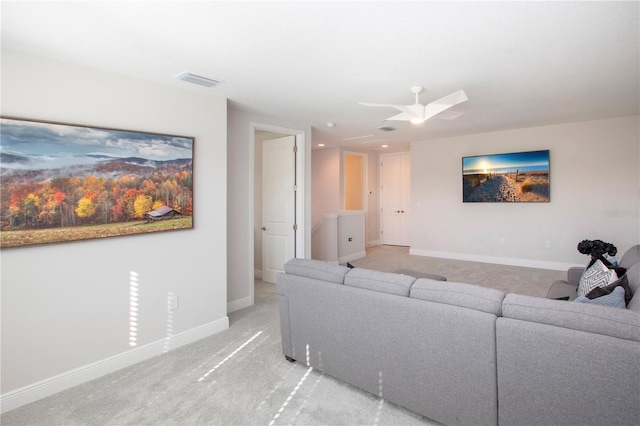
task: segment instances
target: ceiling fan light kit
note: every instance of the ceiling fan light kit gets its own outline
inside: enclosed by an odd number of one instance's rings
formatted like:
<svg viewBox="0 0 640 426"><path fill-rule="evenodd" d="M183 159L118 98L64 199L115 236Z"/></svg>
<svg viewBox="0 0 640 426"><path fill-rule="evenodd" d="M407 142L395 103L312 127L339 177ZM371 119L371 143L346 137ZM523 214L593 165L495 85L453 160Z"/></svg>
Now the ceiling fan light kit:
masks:
<svg viewBox="0 0 640 426"><path fill-rule="evenodd" d="M419 99L419 94L425 89L421 86L412 86L410 89L415 96L415 103L411 105L377 104L373 103L360 103L361 105L379 107L392 107L402 112L386 119L386 120L409 121L415 124L419 124L439 114L455 105L459 104L468 100L466 93L462 90L453 93L443 97L426 105L420 104ZM457 118L462 113L455 113L449 119Z"/></svg>

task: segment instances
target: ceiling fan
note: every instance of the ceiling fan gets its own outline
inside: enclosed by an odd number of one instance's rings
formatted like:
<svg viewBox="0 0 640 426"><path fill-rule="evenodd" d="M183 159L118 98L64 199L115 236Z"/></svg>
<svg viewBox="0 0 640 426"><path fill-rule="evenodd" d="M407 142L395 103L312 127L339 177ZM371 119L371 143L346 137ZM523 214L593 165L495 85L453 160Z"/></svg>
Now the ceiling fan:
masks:
<svg viewBox="0 0 640 426"><path fill-rule="evenodd" d="M402 112L385 120L393 120L408 121L418 124L441 113L453 106L468 100L468 98L463 90L458 91L425 105L420 104L418 99L419 95L424 89L422 86L414 86L410 88L411 92L415 94L415 103L411 105L394 105L390 104L360 103L362 105L380 107L392 107ZM463 114L450 111L450 114L437 117L439 118L450 119L454 119Z"/></svg>

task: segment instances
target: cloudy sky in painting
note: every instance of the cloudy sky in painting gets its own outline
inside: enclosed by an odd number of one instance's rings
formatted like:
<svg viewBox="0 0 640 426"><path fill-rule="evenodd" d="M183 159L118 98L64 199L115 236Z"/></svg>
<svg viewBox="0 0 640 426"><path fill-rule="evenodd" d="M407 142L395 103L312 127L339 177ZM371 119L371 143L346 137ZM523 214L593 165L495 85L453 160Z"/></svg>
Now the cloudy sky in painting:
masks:
<svg viewBox="0 0 640 426"><path fill-rule="evenodd" d="M537 151L514 153L467 157L463 157L463 173L468 174L497 171L502 172L519 170L522 171L535 171L548 170L549 166L549 150L544 151Z"/></svg>
<svg viewBox="0 0 640 426"><path fill-rule="evenodd" d="M116 158L136 157L151 160L167 160L192 158L193 139L185 137L171 136L95 128L16 120L1 118L0 123L0 166L4 168L47 169L94 163L101 160L92 156L106 156Z"/></svg>

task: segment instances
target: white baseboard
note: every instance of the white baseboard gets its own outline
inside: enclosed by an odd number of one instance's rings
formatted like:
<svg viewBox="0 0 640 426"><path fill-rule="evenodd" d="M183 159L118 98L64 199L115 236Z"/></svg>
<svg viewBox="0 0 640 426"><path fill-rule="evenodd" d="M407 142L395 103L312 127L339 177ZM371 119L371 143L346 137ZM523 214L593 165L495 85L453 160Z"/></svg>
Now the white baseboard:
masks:
<svg viewBox="0 0 640 426"><path fill-rule="evenodd" d="M105 359L75 369L6 393L0 396L0 409L3 413L81 384L162 354L168 351L210 336L229 328L229 320L226 316L220 319L155 342L135 348Z"/></svg>
<svg viewBox="0 0 640 426"><path fill-rule="evenodd" d="M360 251L362 252L355 253L345 256L339 258L338 261L340 264L348 262L365 257L366 257L366 251Z"/></svg>
<svg viewBox="0 0 640 426"><path fill-rule="evenodd" d="M409 254L411 255L460 260L505 265L526 267L544 269L566 271L569 267L580 266L576 264L528 259L510 258L459 253L443 252L427 250L420 250L411 248Z"/></svg>
<svg viewBox="0 0 640 426"><path fill-rule="evenodd" d="M258 279L262 279L262 270L255 269L254 272L254 278Z"/></svg>
<svg viewBox="0 0 640 426"><path fill-rule="evenodd" d="M247 297L233 301L229 302L227 305L227 313L229 313L234 312L239 310L253 305L251 299L248 295Z"/></svg>
<svg viewBox="0 0 640 426"><path fill-rule="evenodd" d="M371 247L376 246L382 245L381 244L380 240L372 240L374 241L370 241L367 243L367 247Z"/></svg>

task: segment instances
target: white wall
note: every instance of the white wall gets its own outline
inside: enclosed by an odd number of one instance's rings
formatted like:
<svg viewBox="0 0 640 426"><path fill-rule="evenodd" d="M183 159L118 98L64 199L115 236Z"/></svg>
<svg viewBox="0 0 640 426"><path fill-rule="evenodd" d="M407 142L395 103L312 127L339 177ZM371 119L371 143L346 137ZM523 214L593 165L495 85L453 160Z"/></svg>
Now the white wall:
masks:
<svg viewBox="0 0 640 426"><path fill-rule="evenodd" d="M338 263L343 263L355 260L366 256L365 233L365 211L343 211L338 215L337 226L338 252Z"/></svg>
<svg viewBox="0 0 640 426"><path fill-rule="evenodd" d="M328 214L322 216L322 220L312 229L312 249L311 258L317 260L321 260L337 264L339 259L338 250L338 214Z"/></svg>
<svg viewBox="0 0 640 426"><path fill-rule="evenodd" d="M379 245L380 234L379 197L380 192L379 173L380 168L379 164L380 162L379 151L354 147L341 148L341 157L339 190L341 203L341 209L344 210L345 196L344 157L345 153L362 153L367 154L367 167L366 171L367 179L366 198L367 206L365 220L365 246Z"/></svg>
<svg viewBox="0 0 640 426"><path fill-rule="evenodd" d="M2 115L195 137L194 170L194 229L150 234L1 250L2 323L2 377L3 409L7 410L32 399L105 373L186 342L227 328L226 245L226 99L148 82L4 50L2 54ZM129 288L131 271L139 275L138 347L129 347ZM172 313L172 323L168 323L167 292L178 294L180 308ZM165 341L171 324L173 340Z"/></svg>
<svg viewBox="0 0 640 426"><path fill-rule="evenodd" d="M314 227L318 224L322 216L326 214L337 214L344 209L344 187L343 164L345 152L367 153L367 204L365 242L366 246L379 244L380 225L379 210L379 151L370 150L348 147L350 148L326 148L313 150L312 155L312 222Z"/></svg>
<svg viewBox="0 0 640 426"><path fill-rule="evenodd" d="M336 214L340 211L341 207L340 197L341 155L339 148L326 148L322 149L312 150L312 223L314 227L318 225L323 215L328 214Z"/></svg>
<svg viewBox="0 0 640 426"><path fill-rule="evenodd" d="M412 254L428 255L560 269L570 264L584 264L587 259L577 251L576 246L582 239L600 239L616 245L621 252L640 241L640 222L638 214L640 188L639 118L628 117L495 132L428 141L413 142L411 146L412 160ZM461 157L465 156L537 150L550 149L551 203L462 203ZM545 241L550 241L550 248L545 248ZM504 238L504 246L498 243Z"/></svg>
<svg viewBox="0 0 640 426"><path fill-rule="evenodd" d="M311 186L310 165L311 128L303 124L236 109L231 104L228 114L227 166L228 170L227 217L227 254L228 258L227 267L228 275L227 287L229 312L234 311L253 304L254 266L254 189L254 148L251 135L252 123L299 130L305 133L304 162L305 179L304 200L306 217L298 222L299 230L304 236L304 250L298 250L298 257L309 257L311 252L310 233L310 215L311 207L310 200Z"/></svg>

